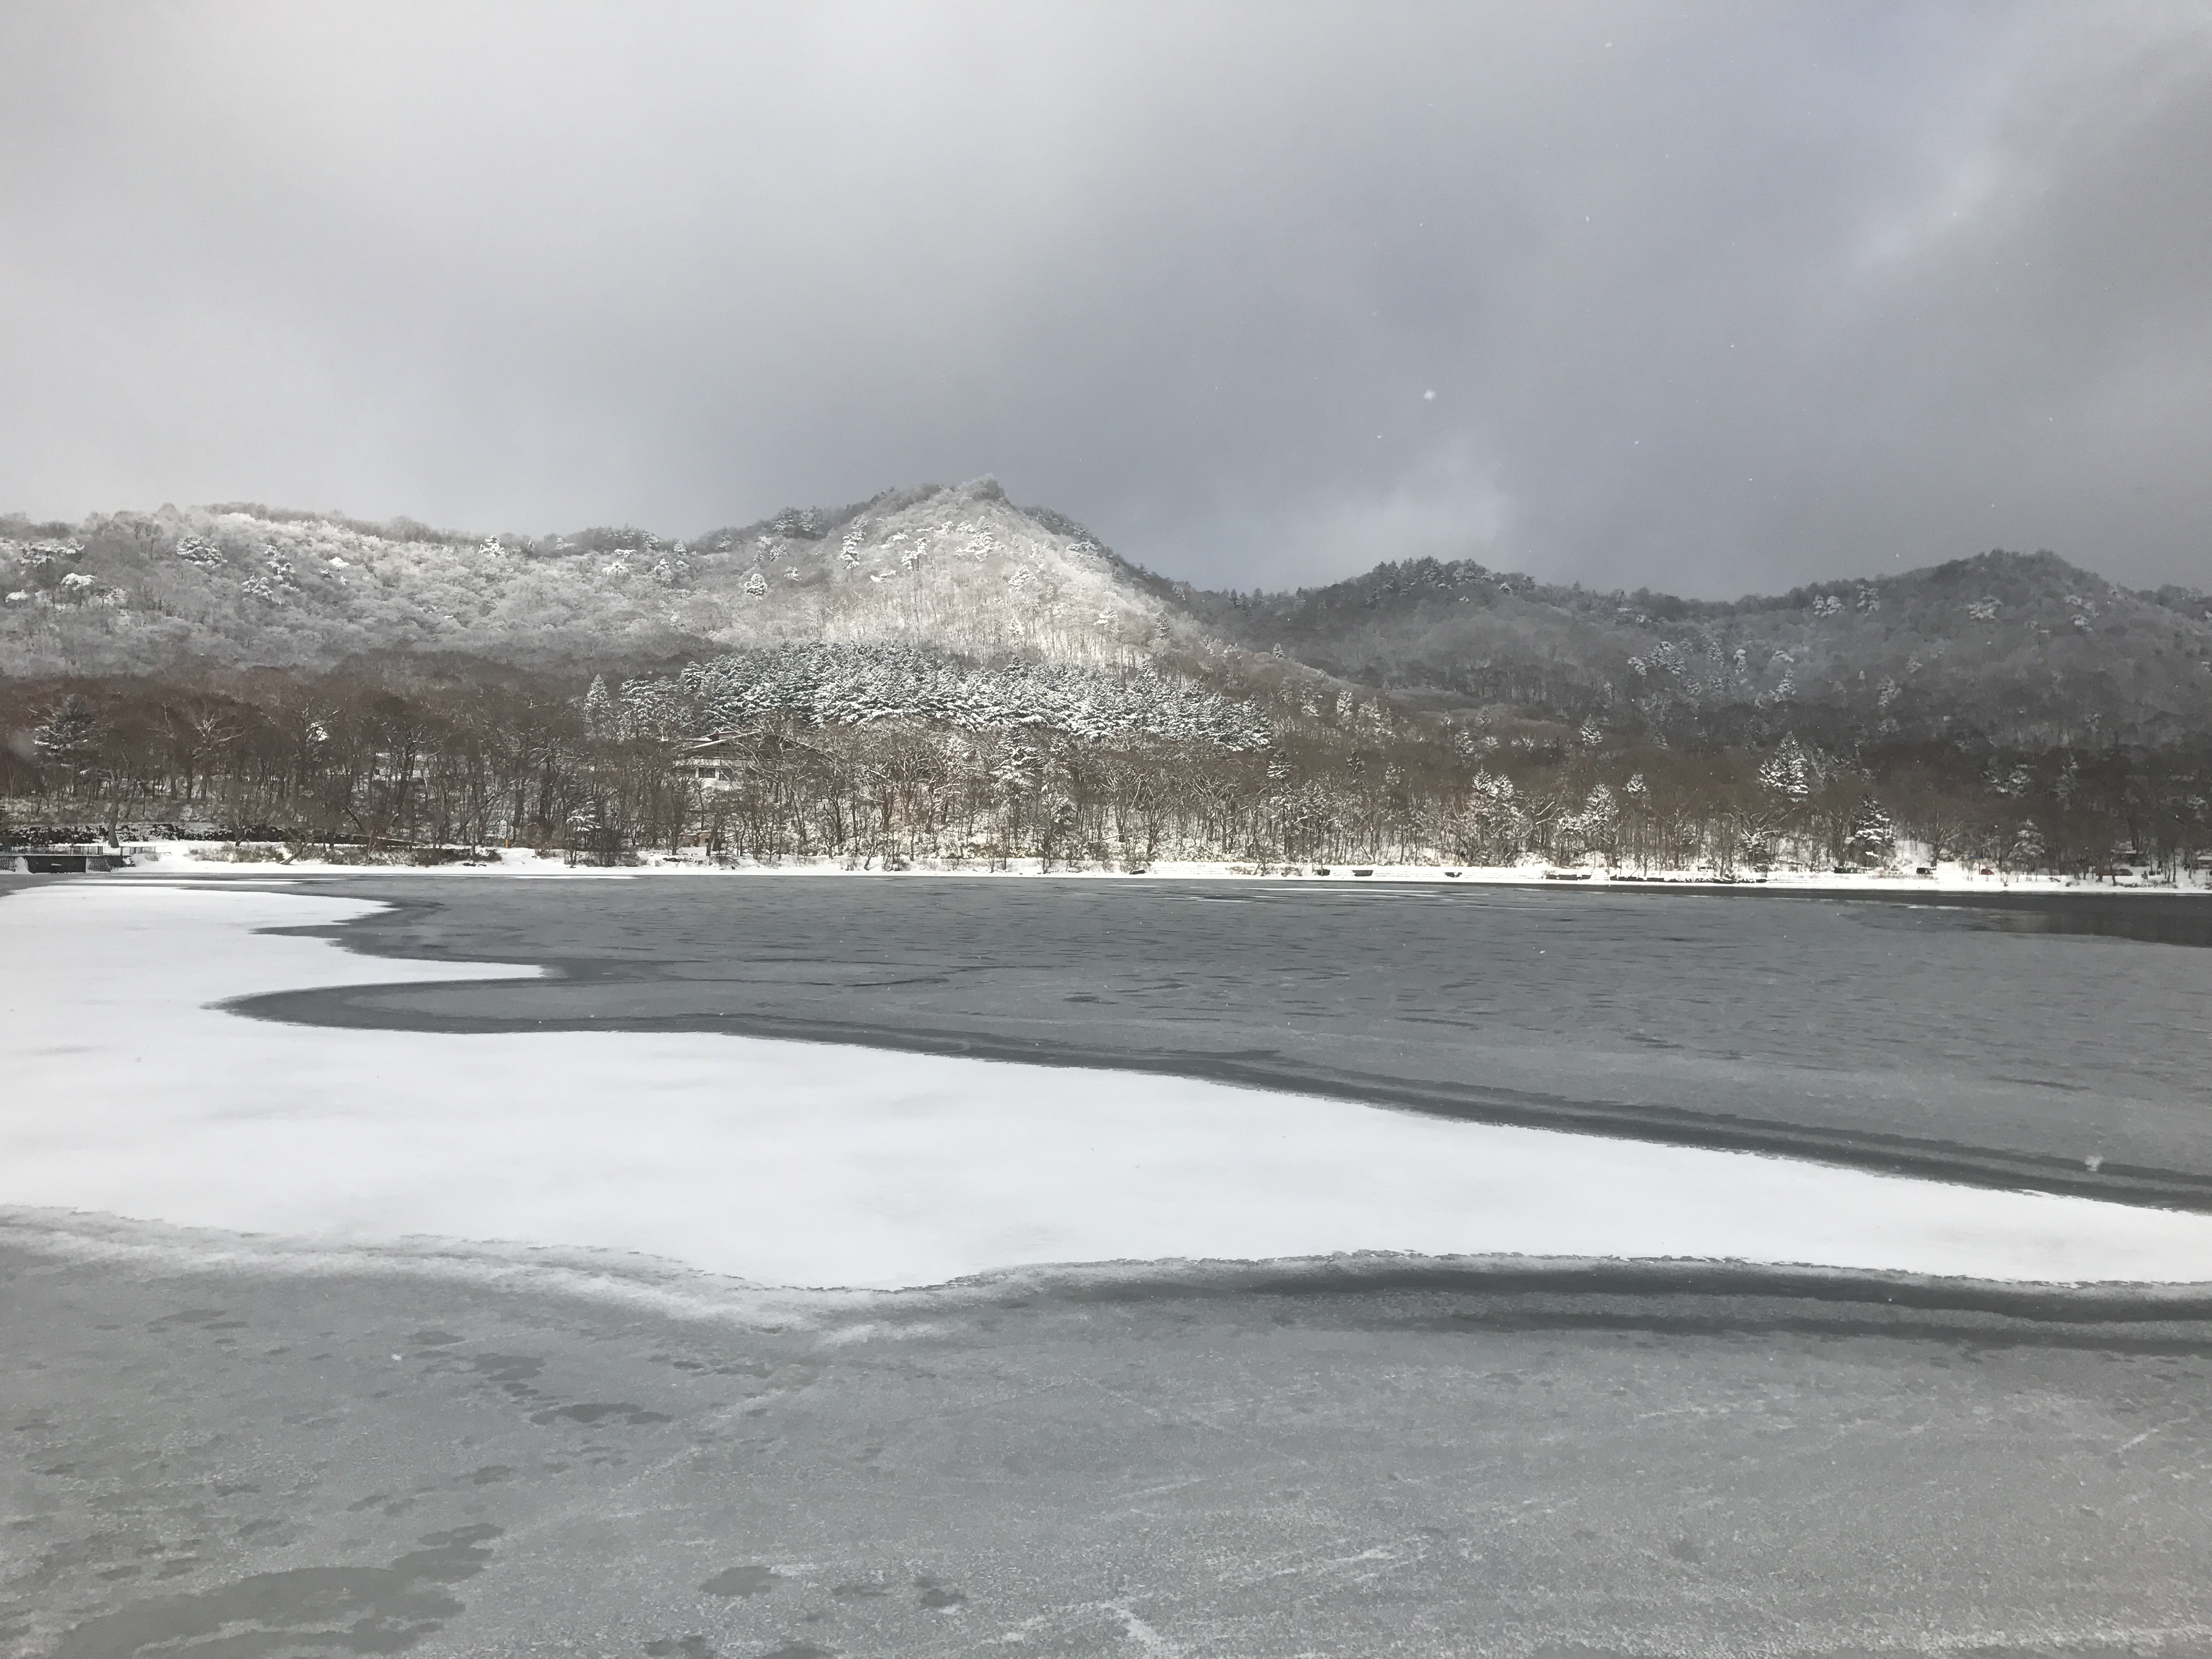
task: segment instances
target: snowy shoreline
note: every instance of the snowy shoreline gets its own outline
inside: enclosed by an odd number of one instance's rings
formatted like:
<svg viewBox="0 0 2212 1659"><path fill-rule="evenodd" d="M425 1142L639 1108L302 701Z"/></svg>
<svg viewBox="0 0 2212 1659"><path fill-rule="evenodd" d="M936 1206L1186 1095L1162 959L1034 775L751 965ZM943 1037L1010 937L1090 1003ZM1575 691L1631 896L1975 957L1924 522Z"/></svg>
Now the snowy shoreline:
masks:
<svg viewBox="0 0 2212 1659"><path fill-rule="evenodd" d="M674 875L764 877L789 876L1015 878L1074 880L1267 880L1297 885L1404 884L1535 886L1568 890L1636 890L1676 887L1735 891L1865 893L1901 897L1919 894L2069 894L2212 897L2212 872L2184 872L2175 882L2086 879L2053 875L1984 873L1980 866L1945 861L1924 876L1898 869L1850 872L1803 870L1728 875L1697 871L1618 872L1542 866L1468 866L1163 860L1132 868L1092 863L1046 866L1036 859L853 862L836 858L715 861L695 848L675 854L641 852L635 863L611 866L568 862L563 855L520 848L482 848L483 857L438 863L368 862L297 856L286 842L153 841L123 843L132 863L116 875L263 877L285 872L323 876L392 874L592 878Z"/></svg>
<svg viewBox="0 0 2212 1659"><path fill-rule="evenodd" d="M63 1211L289 1241L286 1248L440 1251L439 1240L618 1254L759 1285L891 1290L1083 1263L1281 1261L1379 1254L1415 1258L1737 1261L2002 1282L2195 1284L2212 1280L2212 1216L1881 1175L1769 1156L1420 1117L1343 1102L1195 1080L712 1035L620 1032L458 1035L295 1026L234 1018L221 1002L313 986L538 976L537 968L361 957L331 939L265 931L344 923L380 908L367 901L148 882L70 882L17 891L0 904L0 1056L13 1085L0 1105L0 1213L26 1225Z"/></svg>

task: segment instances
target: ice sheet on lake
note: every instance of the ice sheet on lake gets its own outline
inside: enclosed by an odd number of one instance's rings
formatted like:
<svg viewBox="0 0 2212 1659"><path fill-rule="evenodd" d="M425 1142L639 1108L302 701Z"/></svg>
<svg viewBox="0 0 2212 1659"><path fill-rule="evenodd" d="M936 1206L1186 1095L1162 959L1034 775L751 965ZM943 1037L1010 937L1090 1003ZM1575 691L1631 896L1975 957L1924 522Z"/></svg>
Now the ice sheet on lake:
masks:
<svg viewBox="0 0 2212 1659"><path fill-rule="evenodd" d="M2212 1217L1942 1185L1774 1158L1435 1120L1332 1101L1148 1075L1068 1070L698 1034L440 1035L297 1027L242 1018L207 1006L222 1000L309 986L478 978L536 969L364 958L324 939L267 935L255 929L333 924L374 908L356 900L131 884L63 884L0 899L0 1207L76 1210L328 1243L385 1244L414 1237L635 1251L769 1285L911 1286L1032 1263L1304 1257L1375 1249L1437 1255L1726 1259L2017 1280L2212 1280Z"/></svg>

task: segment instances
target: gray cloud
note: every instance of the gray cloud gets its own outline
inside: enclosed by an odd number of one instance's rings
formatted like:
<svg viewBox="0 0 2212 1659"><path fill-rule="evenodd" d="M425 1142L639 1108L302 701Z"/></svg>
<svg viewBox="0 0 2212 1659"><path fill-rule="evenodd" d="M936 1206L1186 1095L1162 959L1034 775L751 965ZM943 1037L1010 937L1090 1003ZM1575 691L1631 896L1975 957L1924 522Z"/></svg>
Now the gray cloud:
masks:
<svg viewBox="0 0 2212 1659"><path fill-rule="evenodd" d="M1335 578L1389 556L1463 554L1564 579L1719 592L2045 544L2133 582L2212 577L2212 6L797 6L14 5L0 15L0 503L40 514L235 497L526 530L628 520L679 533L905 483L996 472L1017 498L1060 506L1146 563L1204 582L1273 586Z"/></svg>

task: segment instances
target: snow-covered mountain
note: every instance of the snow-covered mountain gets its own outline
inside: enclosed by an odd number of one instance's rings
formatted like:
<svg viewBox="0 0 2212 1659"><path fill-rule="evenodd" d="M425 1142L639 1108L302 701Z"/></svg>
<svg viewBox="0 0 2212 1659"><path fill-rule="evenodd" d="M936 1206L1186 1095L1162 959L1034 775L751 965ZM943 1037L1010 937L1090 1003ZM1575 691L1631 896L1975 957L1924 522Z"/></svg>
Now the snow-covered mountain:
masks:
<svg viewBox="0 0 2212 1659"><path fill-rule="evenodd" d="M890 492L842 510L793 509L757 524L676 542L630 528L549 538L466 535L243 506L108 515L67 526L0 520L0 673L15 676L146 672L186 662L323 667L362 654L470 656L557 672L627 672L693 659L744 659L767 685L801 672L836 683L881 649L1075 670L1103 678L1241 665L1238 680L1307 669L1439 710L1512 712L1553 720L1761 746L1795 732L1832 747L1972 737L2011 747L2167 745L2212 738L2212 598L2187 590L2132 592L2048 554L1990 553L1899 575L1818 583L1781 596L1720 603L1550 586L1468 562L1386 564L1349 581L1288 594L1207 592L1144 571L1055 512L1017 507L989 480ZM860 657L811 657L822 647L856 648Z"/></svg>
<svg viewBox="0 0 2212 1659"><path fill-rule="evenodd" d="M957 488L896 491L839 511L792 510L756 525L672 543L641 530L597 530L556 538L450 534L404 521L382 526L248 506L111 514L70 526L0 525L0 671L14 675L143 672L193 659L224 663L320 667L364 653L467 653L529 666L562 667L809 643L911 645L975 657L1136 669L1202 641L1204 631L1074 524L1047 511L1018 509L988 479Z"/></svg>
<svg viewBox="0 0 2212 1659"><path fill-rule="evenodd" d="M1723 603L1544 585L1468 562L1385 564L1352 580L1287 595L1178 594L1189 613L1225 639L1256 650L1276 650L1333 674L1437 707L1502 705L1609 725L1633 722L1690 736L1765 744L1794 730L1830 743L1979 736L2009 747L2100 746L2110 740L2160 745L2212 737L2212 596L2186 589L2132 592L2051 555L1996 551L1892 576L1820 582L1780 595Z"/></svg>

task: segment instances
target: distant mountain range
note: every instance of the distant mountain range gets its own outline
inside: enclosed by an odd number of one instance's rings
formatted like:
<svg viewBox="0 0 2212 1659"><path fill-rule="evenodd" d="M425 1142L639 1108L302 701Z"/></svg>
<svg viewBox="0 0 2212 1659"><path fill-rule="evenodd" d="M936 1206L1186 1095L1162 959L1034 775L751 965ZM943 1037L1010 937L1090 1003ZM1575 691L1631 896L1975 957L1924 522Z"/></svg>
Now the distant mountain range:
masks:
<svg viewBox="0 0 2212 1659"><path fill-rule="evenodd" d="M324 667L358 656L477 657L553 672L640 672L691 658L810 646L904 646L987 662L1024 660L1112 672L1334 679L1437 711L1484 710L1697 740L1769 744L1790 733L1827 745L1972 737L2007 747L2169 745L2212 738L2212 597L2191 590L2129 591L2051 555L1993 552L1899 575L1841 580L1727 604L1548 585L1467 562L1383 564L1353 580L1289 594L1200 590L1132 565L1058 513L1017 507L986 482L895 491L840 510L802 510L681 542L627 528L544 538L470 535L240 505L97 516L71 526L0 520L0 672L14 678L153 672L182 664Z"/></svg>
<svg viewBox="0 0 2212 1659"><path fill-rule="evenodd" d="M1832 744L1873 737L1929 740L1971 732L2010 747L2167 744L2212 735L2212 597L2187 589L2130 592L2050 554L1992 552L1898 575L1830 581L1729 604L1542 585L1468 562L1387 564L1351 580L1291 595L1182 593L1185 614L1245 648L1273 649L1330 673L1436 706L1500 704L1610 722L1629 712L1658 731L1764 744L1790 732Z"/></svg>

